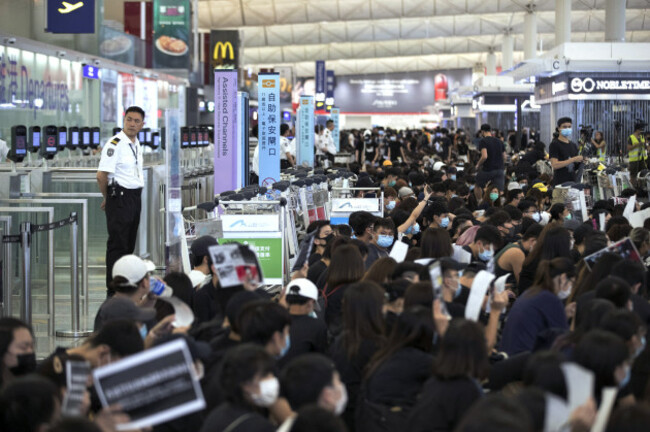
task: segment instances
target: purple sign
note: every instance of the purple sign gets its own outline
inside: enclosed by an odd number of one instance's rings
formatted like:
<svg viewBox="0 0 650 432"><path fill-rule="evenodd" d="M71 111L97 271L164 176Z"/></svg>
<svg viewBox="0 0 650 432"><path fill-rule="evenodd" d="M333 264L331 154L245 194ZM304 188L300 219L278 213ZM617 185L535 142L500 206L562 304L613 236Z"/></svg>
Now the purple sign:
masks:
<svg viewBox="0 0 650 432"><path fill-rule="evenodd" d="M214 145L214 173L214 193L217 194L224 191L237 189L237 87L237 70L215 70L215 91Z"/></svg>

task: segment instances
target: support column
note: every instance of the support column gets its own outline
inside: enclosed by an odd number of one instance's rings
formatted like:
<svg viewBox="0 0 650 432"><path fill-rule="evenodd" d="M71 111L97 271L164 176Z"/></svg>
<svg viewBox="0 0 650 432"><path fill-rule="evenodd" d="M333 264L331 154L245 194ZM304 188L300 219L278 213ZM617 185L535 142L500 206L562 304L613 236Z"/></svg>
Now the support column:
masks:
<svg viewBox="0 0 650 432"><path fill-rule="evenodd" d="M524 42L523 47L525 60L535 58L537 57L537 21L533 3L528 6L528 11L524 18Z"/></svg>
<svg viewBox="0 0 650 432"><path fill-rule="evenodd" d="M555 45L557 46L571 41L571 0L556 0L555 13Z"/></svg>
<svg viewBox="0 0 650 432"><path fill-rule="evenodd" d="M496 56L493 49L490 49L490 52L488 53L486 62L487 76L496 76L496 70L497 72L496 63Z"/></svg>
<svg viewBox="0 0 650 432"><path fill-rule="evenodd" d="M626 0L607 0L605 12L606 12L605 19L606 26L605 33L605 42L625 42L626 19L625 16L626 4Z"/></svg>
<svg viewBox="0 0 650 432"><path fill-rule="evenodd" d="M507 70L512 68L514 64L513 63L514 37L507 31L503 38L502 43L502 70Z"/></svg>

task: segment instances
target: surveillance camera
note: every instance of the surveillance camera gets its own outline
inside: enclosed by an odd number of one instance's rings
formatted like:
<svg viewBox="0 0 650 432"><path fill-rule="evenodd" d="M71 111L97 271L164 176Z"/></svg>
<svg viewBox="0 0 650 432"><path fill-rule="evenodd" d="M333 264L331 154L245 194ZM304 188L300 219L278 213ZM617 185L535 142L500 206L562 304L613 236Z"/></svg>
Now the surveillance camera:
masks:
<svg viewBox="0 0 650 432"><path fill-rule="evenodd" d="M59 58L62 58L66 56L66 52L64 51L57 51L56 54Z"/></svg>
<svg viewBox="0 0 650 432"><path fill-rule="evenodd" d="M16 38L12 37L8 37L10 38L5 38L5 43L9 45L14 45L16 42Z"/></svg>
<svg viewBox="0 0 650 432"><path fill-rule="evenodd" d="M99 66L101 65L101 61L97 59L95 59L94 61L93 59L93 63L95 66Z"/></svg>

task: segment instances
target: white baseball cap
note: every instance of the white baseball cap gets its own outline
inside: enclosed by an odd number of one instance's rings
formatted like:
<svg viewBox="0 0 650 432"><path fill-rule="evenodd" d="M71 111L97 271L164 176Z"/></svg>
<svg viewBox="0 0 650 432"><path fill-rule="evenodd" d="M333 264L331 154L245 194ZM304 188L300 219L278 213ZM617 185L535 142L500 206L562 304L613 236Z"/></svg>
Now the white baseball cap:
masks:
<svg viewBox="0 0 650 432"><path fill-rule="evenodd" d="M439 171L444 167L446 166L443 162L439 161L438 161L434 163L433 168L434 171Z"/></svg>
<svg viewBox="0 0 650 432"><path fill-rule="evenodd" d="M507 187L507 189L508 191L516 189L521 189L521 185L519 183L515 182L510 182Z"/></svg>
<svg viewBox="0 0 650 432"><path fill-rule="evenodd" d="M130 284L135 285L145 277L150 270L146 262L136 255L125 255L119 259L114 265L112 271L112 277L114 278L118 276L124 277L128 282Z"/></svg>
<svg viewBox="0 0 650 432"><path fill-rule="evenodd" d="M318 299L318 290L315 284L308 279L302 278L297 279L293 280L287 285L286 294L289 295L297 295L311 299L317 301Z"/></svg>

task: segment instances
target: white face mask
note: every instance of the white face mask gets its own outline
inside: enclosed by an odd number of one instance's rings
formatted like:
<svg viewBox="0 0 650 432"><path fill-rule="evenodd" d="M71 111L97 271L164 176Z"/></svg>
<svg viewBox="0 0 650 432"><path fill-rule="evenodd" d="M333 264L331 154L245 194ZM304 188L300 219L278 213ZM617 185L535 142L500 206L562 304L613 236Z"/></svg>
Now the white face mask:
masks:
<svg viewBox="0 0 650 432"><path fill-rule="evenodd" d="M259 386L260 394L252 394L251 398L254 404L260 407L268 407L274 404L278 398L280 386L277 378L274 376L260 381Z"/></svg>
<svg viewBox="0 0 650 432"><path fill-rule="evenodd" d="M348 398L347 390L345 384L341 384L341 396L337 402L335 408L335 414L338 416L342 415L345 410L346 406L347 406Z"/></svg>
<svg viewBox="0 0 650 432"><path fill-rule="evenodd" d="M564 300L568 298L570 295L572 291L572 284L570 283L566 283L567 286L568 284L568 289L564 290L561 289L557 294L557 295L560 300Z"/></svg>

